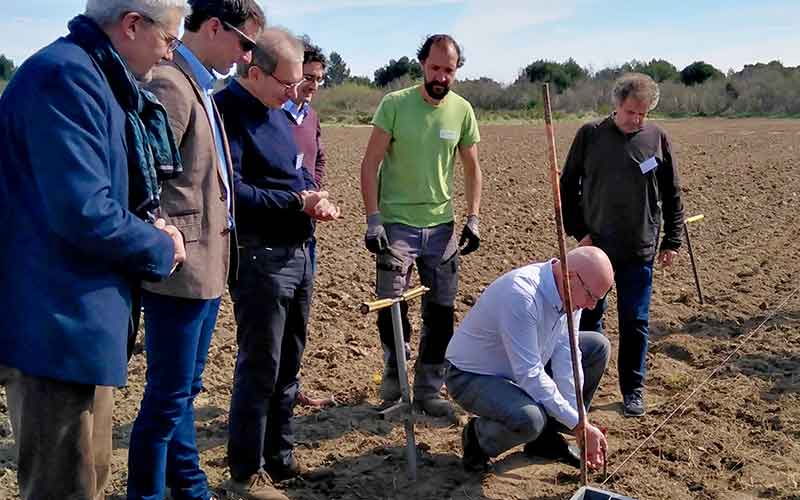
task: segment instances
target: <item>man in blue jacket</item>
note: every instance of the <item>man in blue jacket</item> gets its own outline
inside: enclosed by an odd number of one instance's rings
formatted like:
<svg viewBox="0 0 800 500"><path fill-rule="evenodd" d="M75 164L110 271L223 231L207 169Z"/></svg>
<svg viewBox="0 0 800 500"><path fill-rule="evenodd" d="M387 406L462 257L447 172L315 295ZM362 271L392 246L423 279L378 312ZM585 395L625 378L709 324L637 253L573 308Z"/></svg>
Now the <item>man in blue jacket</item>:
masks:
<svg viewBox="0 0 800 500"><path fill-rule="evenodd" d="M239 67L239 78L215 96L227 130L234 169L233 183L237 202L236 223L241 254L238 279L231 288L237 324L238 351L230 409L228 455L231 478L223 488L248 500L286 500L285 496L273 488L272 481L298 475L303 471L294 457L291 419L298 389L298 374L304 349L314 278L309 246L314 230L313 220L324 221L336 219L340 212L327 198L327 192L317 192L313 179L303 165L288 119L280 106L296 96L296 88L302 81L303 46L300 41L284 30L267 28L257 40L251 63Z"/></svg>
<svg viewBox="0 0 800 500"><path fill-rule="evenodd" d="M166 115L158 103L141 93L134 78L146 78L155 63L170 56L186 4L181 0L88 0L85 14L70 21L69 34L39 51L21 66L0 99L0 221L9 230L0 249L0 295L5 311L0 317L0 370L17 374L9 388L18 452L18 480L22 499L93 499L102 497L111 453L111 387L126 384L126 346L132 289L140 280L164 280L185 257L181 232L159 220L149 225L127 207L148 198L136 190L154 177L137 175L156 171L154 155L160 140L170 143L171 135L155 136L153 117ZM149 190L150 201L157 201L157 189Z"/></svg>

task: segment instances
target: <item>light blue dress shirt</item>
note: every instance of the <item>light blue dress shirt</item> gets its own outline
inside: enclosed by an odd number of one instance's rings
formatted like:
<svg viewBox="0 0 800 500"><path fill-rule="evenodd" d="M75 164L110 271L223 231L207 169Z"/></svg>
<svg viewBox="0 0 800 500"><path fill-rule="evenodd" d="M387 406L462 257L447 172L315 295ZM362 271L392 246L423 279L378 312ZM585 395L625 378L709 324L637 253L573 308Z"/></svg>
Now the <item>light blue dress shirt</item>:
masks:
<svg viewBox="0 0 800 500"><path fill-rule="evenodd" d="M301 125L308 113L309 108L306 102L302 102L299 106L292 100L288 100L283 104L283 109L287 111L291 116L296 125Z"/></svg>
<svg viewBox="0 0 800 500"><path fill-rule="evenodd" d="M213 104L213 100L211 96L217 79L201 62L186 45L181 44L176 50L181 54L188 63L195 81L201 90L205 109L212 127L217 154L219 159L220 173L226 192L227 205L229 216L229 228L232 224L232 218L231 214L232 202L232 193L228 171L228 167L220 125L216 117L215 109Z"/></svg>

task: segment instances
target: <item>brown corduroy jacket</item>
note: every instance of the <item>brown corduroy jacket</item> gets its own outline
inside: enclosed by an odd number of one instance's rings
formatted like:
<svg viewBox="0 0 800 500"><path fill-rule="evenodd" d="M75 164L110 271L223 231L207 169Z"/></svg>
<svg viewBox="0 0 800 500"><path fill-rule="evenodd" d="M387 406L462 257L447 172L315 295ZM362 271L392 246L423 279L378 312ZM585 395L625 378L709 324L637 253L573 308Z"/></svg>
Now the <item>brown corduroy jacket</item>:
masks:
<svg viewBox="0 0 800 500"><path fill-rule="evenodd" d="M193 78L189 63L176 51L172 62L163 62L154 69L152 80L145 87L157 96L166 109L183 160L183 173L175 179L164 183L161 195L162 217L182 231L185 239L187 258L180 270L163 282L142 284L145 289L156 294L195 299L211 299L220 297L224 293L231 259L230 253L232 233L228 228L228 221L227 194L221 174L212 126L205 108L201 90ZM233 191L232 162L222 120L214 104L214 112L217 117L224 144L229 183Z"/></svg>

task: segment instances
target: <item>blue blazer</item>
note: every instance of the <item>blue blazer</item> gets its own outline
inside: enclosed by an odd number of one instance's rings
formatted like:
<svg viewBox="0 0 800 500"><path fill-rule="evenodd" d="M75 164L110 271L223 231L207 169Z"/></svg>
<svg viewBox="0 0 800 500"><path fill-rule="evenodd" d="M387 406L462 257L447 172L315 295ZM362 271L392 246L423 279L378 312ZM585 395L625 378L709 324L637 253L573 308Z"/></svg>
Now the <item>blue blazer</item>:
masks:
<svg viewBox="0 0 800 500"><path fill-rule="evenodd" d="M103 74L84 51L67 38L61 38L32 56L19 68L0 99L0 304L0 364L14 367L26 374L85 384L115 386L126 384L126 346L132 288L142 280L159 280L168 276L173 260L173 243L167 234L142 221L128 211L128 177L125 137L125 116Z"/></svg>

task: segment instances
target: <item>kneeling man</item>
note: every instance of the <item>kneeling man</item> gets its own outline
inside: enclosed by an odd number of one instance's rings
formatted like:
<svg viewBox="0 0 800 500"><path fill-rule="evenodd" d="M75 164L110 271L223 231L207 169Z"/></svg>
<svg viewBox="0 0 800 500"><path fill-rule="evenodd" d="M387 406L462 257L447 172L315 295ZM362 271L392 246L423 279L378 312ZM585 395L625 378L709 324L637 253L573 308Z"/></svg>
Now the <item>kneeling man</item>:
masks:
<svg viewBox="0 0 800 500"><path fill-rule="evenodd" d="M466 410L477 415L469 420L462 435L464 469L471 471L485 470L490 459L520 444L525 444L525 454L565 460L579 466L579 458L559 432L570 432L582 437L576 401L560 262L555 258L548 262L532 264L506 273L488 287L467 315L448 346L445 357L449 362L446 383L450 395ZM613 270L606 253L595 247L579 247L568 253L574 324L579 325L581 308L591 307L609 291L613 281ZM579 358L584 401L587 409L607 365L610 348L606 337L594 332L579 332ZM607 443L603 433L595 426L587 423L588 465L593 468L601 467Z"/></svg>

